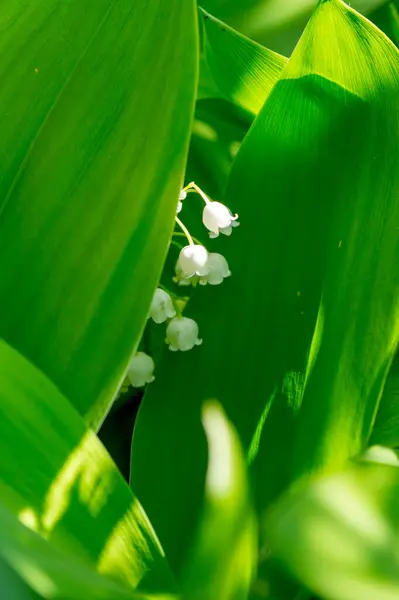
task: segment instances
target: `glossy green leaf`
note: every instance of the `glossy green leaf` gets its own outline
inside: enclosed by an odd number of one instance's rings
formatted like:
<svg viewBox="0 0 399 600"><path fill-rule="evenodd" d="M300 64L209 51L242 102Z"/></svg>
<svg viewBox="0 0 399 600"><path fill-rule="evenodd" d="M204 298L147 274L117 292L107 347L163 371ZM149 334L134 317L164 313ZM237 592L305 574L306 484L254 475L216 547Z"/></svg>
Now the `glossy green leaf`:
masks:
<svg viewBox="0 0 399 600"><path fill-rule="evenodd" d="M399 354L397 354L393 362L387 378L386 382L371 436L370 443L399 448Z"/></svg>
<svg viewBox="0 0 399 600"><path fill-rule="evenodd" d="M159 543L139 502L132 494L109 456L94 433L85 427L82 419L49 380L5 343L0 342L0 502L24 524L50 541L62 552L72 554L75 559L129 587L161 592L173 589L174 583Z"/></svg>
<svg viewBox="0 0 399 600"><path fill-rule="evenodd" d="M370 19L383 31L384 31L397 46L399 46L399 2L396 0L386 4L370 15Z"/></svg>
<svg viewBox="0 0 399 600"><path fill-rule="evenodd" d="M238 104L253 114L257 114L280 75L282 70L287 62L286 58L256 43L235 31L222 22L203 11L204 32L204 50L205 60L213 80L221 91L222 96L231 101Z"/></svg>
<svg viewBox="0 0 399 600"><path fill-rule="evenodd" d="M0 95L1 162L0 189L0 254L3 262L0 283L0 334L51 378L92 426L98 424L102 419L142 332L150 301L160 275L173 225L178 194L183 177L196 84L196 13L193 0L136 0L97 0L38 0L34 2L4 0L0 20L0 73L2 84Z"/></svg>
<svg viewBox="0 0 399 600"><path fill-rule="evenodd" d="M399 467L367 462L363 462L353 466L344 472L328 478L319 479L304 489L298 489L282 499L270 513L264 526L274 552L296 578L324 598L336 600L353 600L357 598L364 600L397 600L399 593L399 567L398 558L399 530Z"/></svg>
<svg viewBox="0 0 399 600"><path fill-rule="evenodd" d="M96 572L94 568L85 561L78 560L69 552L56 546L36 533L23 526L10 511L0 505L0 522L2 535L0 541L0 555L12 566L14 571L13 580L16 587L16 573L30 585L31 591L21 580L17 587L19 593L29 594L24 596L12 596L4 585L9 582L12 574L9 570L7 581L2 580L2 592L7 591L7 600L34 600L39 597L33 590L40 594L40 598L44 598L64 600L79 600L86 598L93 600L178 600L168 595L139 594ZM3 568L0 572L0 578L4 572ZM4 562L4 569L8 564Z"/></svg>
<svg viewBox="0 0 399 600"><path fill-rule="evenodd" d="M205 487L205 495L200 524L187 559L182 578L186 598L190 600L202 600L206 598L214 598L220 600L246 600L257 560L256 544L257 534L248 485L246 461L237 434L218 404L209 402L204 406L202 419L207 439L209 455Z"/></svg>
<svg viewBox="0 0 399 600"><path fill-rule="evenodd" d="M399 325L398 279L399 215L399 52L373 25L336 0L322 1L295 52L247 136L236 159L225 198L232 211L239 213L241 225L229 238L207 243L210 250L220 249L229 261L232 277L218 287L198 288L185 313L198 321L203 345L181 356L166 352L140 411L132 448L132 485L141 498L165 548L177 557L190 535L190 524L198 513L204 484L205 448L199 422L200 405L209 397L219 400L237 429L252 466L258 507L260 511L292 481L319 470L337 468L367 443L382 387L398 341ZM169 520L163 515L167 505Z"/></svg>
<svg viewBox="0 0 399 600"><path fill-rule="evenodd" d="M340 2L327 1L320 4L291 62L280 90L276 90L276 102L297 90L304 95L298 101L291 122L300 125L293 139L305 130L309 136L303 145L303 162L296 166L288 159L293 186L282 183L282 169L273 181L287 205L281 207L300 211L299 219L292 225L303 229L296 238L303 248L289 250L280 266L288 271L274 280L281 283L284 302L277 325L270 328L279 352L275 366L281 375L276 377L269 368L270 383L274 380L280 400L274 403L264 428L258 467L266 479L274 470L261 464L271 447L281 452L280 473L284 470L284 452L288 451L287 479L295 479L314 470L339 467L366 444L387 373L397 345L399 330L398 266L396 257L399 235L392 225L398 217L396 164L399 141L399 106L396 100L399 90L399 52L376 28ZM287 444L277 439L278 431L291 426L295 438ZM268 125L267 109L259 123L260 138L254 133L253 143L259 142ZM289 350L290 334L284 328L288 318L298 335ZM297 275L296 290L287 288L289 270ZM279 240L287 239L286 232L281 231L269 246L274 251ZM331 28L335 34L326 53L324 37ZM271 298L271 310L278 314L278 298ZM263 488L272 494L274 483ZM304 181L305 168L312 181ZM294 193L298 198L307 203L298 206ZM244 152L241 167L247 168ZM303 240L307 226L308 240ZM270 156L266 149L264 160Z"/></svg>
<svg viewBox="0 0 399 600"><path fill-rule="evenodd" d="M200 5L216 16L251 38L277 51L287 55L291 53L317 4L317 0L202 0ZM375 10L385 4L387 0L353 0L350 4L355 9L367 16Z"/></svg>

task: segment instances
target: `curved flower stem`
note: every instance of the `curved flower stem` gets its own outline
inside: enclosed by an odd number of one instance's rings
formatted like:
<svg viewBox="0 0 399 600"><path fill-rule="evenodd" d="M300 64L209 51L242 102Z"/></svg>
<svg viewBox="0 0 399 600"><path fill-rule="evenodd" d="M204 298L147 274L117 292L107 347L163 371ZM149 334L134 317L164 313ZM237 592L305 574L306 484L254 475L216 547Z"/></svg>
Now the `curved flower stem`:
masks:
<svg viewBox="0 0 399 600"><path fill-rule="evenodd" d="M199 245L204 245L201 241L196 238L192 236L191 236L194 242ZM184 233L176 232L175 233L174 231L173 236L181 236L186 237ZM173 244L173 241L172 242Z"/></svg>
<svg viewBox="0 0 399 600"><path fill-rule="evenodd" d="M193 239L190 234L188 230L179 218L176 215L175 220L176 222L180 227L184 233L190 245L195 245Z"/></svg>
<svg viewBox="0 0 399 600"><path fill-rule="evenodd" d="M184 191L188 192L192 190L196 191L202 198L204 200L205 204L210 204L211 202L204 192L199 187L195 182L190 182L184 189Z"/></svg>

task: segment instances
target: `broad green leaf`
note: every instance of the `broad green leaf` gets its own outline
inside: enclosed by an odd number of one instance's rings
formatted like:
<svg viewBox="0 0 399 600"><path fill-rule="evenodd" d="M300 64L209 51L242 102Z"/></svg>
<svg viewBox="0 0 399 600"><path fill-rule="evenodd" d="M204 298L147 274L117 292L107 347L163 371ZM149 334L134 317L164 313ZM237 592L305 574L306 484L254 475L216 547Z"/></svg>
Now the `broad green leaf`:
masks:
<svg viewBox="0 0 399 600"><path fill-rule="evenodd" d="M370 462L364 462L352 466L342 473L326 478L321 478L303 489L296 490L282 498L269 515L264 527L274 552L296 578L326 599L341 600L397 600L399 593L399 570L398 555L399 533L399 467Z"/></svg>
<svg viewBox="0 0 399 600"><path fill-rule="evenodd" d="M174 597L164 595L138 594L102 575L98 574L92 566L87 565L86 561L77 560L72 553L64 551L39 535L23 526L10 511L0 505L0 522L2 535L0 541L0 555L14 568L14 585L17 572L41 597L62 600L80 600L84 598L92 600L115 600L119 599L134 600L178 600ZM4 585L11 580L12 573L8 572L7 580L2 579L2 592L7 591L7 595L2 596L8 600L33 600L40 597L32 591L23 591L27 595L12 596ZM5 561L0 572L1 578L7 565ZM18 590L22 593L20 585Z"/></svg>
<svg viewBox="0 0 399 600"><path fill-rule="evenodd" d="M397 1L389 2L370 15L370 18L381 30L385 32L396 45L399 46L399 2Z"/></svg>
<svg viewBox="0 0 399 600"><path fill-rule="evenodd" d="M0 503L28 527L49 541L63 553L68 553L97 571L129 587L161 592L173 589L173 580L157 538L137 498L133 496L114 464L94 433L85 427L83 420L49 380L5 343L0 342Z"/></svg>
<svg viewBox="0 0 399 600"><path fill-rule="evenodd" d="M202 600L206 598L214 598L220 600L246 600L254 569L257 560L256 543L257 534L254 515L251 506L246 463L237 434L218 404L209 402L204 406L202 419L207 439L209 456L206 479L204 505L199 526L191 549L188 555L182 577L186 598L190 600Z"/></svg>
<svg viewBox="0 0 399 600"><path fill-rule="evenodd" d="M386 382L376 418L373 428L370 441L373 444L377 444L392 447L399 447L399 354L397 354L393 362L389 373Z"/></svg>
<svg viewBox="0 0 399 600"><path fill-rule="evenodd" d="M196 86L196 13L194 0L146 0L50 1L4 0L0 20L0 73L2 84L0 95L1 162L0 191L0 254L3 260L0 282L0 335L31 360L54 381L91 425L98 426L107 410L130 357L141 335L152 295L159 278L173 227L176 203L183 176Z"/></svg>
<svg viewBox="0 0 399 600"><path fill-rule="evenodd" d="M190 523L197 517L204 486L205 448L200 426L200 407L207 398L218 399L235 426L252 465L257 503L260 511L294 480L315 471L338 468L366 445L379 398L398 341L399 323L398 282L399 202L399 53L390 41L366 20L336 0L321 2L296 50L248 134L235 161L224 201L240 216L241 226L227 239L207 243L210 250L220 249L228 259L233 276L218 287L198 288L185 313L198 321L203 345L183 355L166 352L140 410L132 448L132 486L142 500L167 552L178 556L190 535Z"/></svg>
<svg viewBox="0 0 399 600"><path fill-rule="evenodd" d="M226 99L238 104L253 114L257 114L280 75L287 61L285 57L263 47L235 31L222 22L203 11L204 32L204 48L205 60L212 78Z"/></svg>
<svg viewBox="0 0 399 600"><path fill-rule="evenodd" d="M0 588L4 597L8 600L39 600L43 596L38 596L17 574L1 557L0 562Z"/></svg>
<svg viewBox="0 0 399 600"><path fill-rule="evenodd" d="M286 55L291 53L317 4L317 0L202 0L200 5L219 18L225 21L246 35L271 48ZM350 5L363 14L368 15L386 3L386 0L353 0Z"/></svg>

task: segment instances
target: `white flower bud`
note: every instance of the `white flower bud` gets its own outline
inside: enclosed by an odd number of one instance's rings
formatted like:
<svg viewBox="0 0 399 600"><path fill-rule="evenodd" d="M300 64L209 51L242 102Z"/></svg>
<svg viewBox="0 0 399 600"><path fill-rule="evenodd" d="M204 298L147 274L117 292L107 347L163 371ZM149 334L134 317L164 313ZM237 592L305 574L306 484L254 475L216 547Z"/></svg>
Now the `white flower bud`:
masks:
<svg viewBox="0 0 399 600"><path fill-rule="evenodd" d="M168 344L171 351L186 351L191 350L194 346L202 344L202 340L198 338L199 329L197 323L192 319L184 317L177 317L172 319L168 325L166 332L166 343Z"/></svg>
<svg viewBox="0 0 399 600"><path fill-rule="evenodd" d="M151 383L155 378L153 374L155 366L152 358L145 353L141 352L137 352L135 356L132 358L128 368L127 375L133 387L144 387L147 383Z"/></svg>
<svg viewBox="0 0 399 600"><path fill-rule="evenodd" d="M218 285L222 283L224 279L232 275L231 274L227 261L224 256L218 253L209 253L208 257L207 268L208 271L206 275L200 277L200 284L205 286L208 282L211 285Z"/></svg>
<svg viewBox="0 0 399 600"><path fill-rule="evenodd" d="M160 288L158 288L155 293L152 302L150 310L150 316L155 323L159 324L165 322L168 318L172 318L176 316L176 311L173 305L172 299L168 293Z"/></svg>
<svg viewBox="0 0 399 600"><path fill-rule="evenodd" d="M179 256L176 267L176 273L180 272L183 278L188 278L194 275L205 275L207 271L208 252L204 246L191 244L182 249Z"/></svg>
<svg viewBox="0 0 399 600"><path fill-rule="evenodd" d="M210 232L210 237L213 238L218 237L219 233L223 233L225 235L230 235L233 227L240 225L237 221L238 215L233 215L227 207L221 203L217 202L208 202L204 207L202 220L205 226Z"/></svg>
<svg viewBox="0 0 399 600"><path fill-rule="evenodd" d="M181 211L183 206L182 201L186 199L187 195L187 192L183 190L181 190L179 196L179 201L177 207L176 214L179 214Z"/></svg>

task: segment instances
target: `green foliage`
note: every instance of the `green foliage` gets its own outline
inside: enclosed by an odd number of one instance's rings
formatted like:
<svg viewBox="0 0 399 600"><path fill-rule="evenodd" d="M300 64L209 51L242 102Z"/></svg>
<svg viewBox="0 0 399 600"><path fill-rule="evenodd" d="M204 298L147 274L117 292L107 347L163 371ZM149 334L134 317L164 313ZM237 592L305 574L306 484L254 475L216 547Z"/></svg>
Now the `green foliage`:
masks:
<svg viewBox="0 0 399 600"><path fill-rule="evenodd" d="M139 502L132 494L94 433L86 428L78 413L46 378L16 352L2 342L0 346L0 455L8 458L0 462L0 504L26 525L48 540L64 554L89 564L99 572L108 575L127 586L161 591L173 588L173 580L159 544ZM39 544L30 535L33 544Z"/></svg>
<svg viewBox="0 0 399 600"><path fill-rule="evenodd" d="M53 2L43 0L32 2L3 2L0 75L3 83L0 95L0 115L2 169L0 179L0 254L3 262L0 283L0 334L41 368L57 384L91 425L97 426L104 417L130 357L141 336L150 301L161 272L173 226L177 198L183 176L196 80L196 41L194 1L169 0L167 6L162 0L113 2L109 0ZM153 38L161 40L157 48L153 47Z"/></svg>
<svg viewBox="0 0 399 600"><path fill-rule="evenodd" d="M205 33L204 50L205 61L216 85L220 90L223 97L241 106L253 114L257 114L277 81L286 63L287 59L257 44L233 30L207 13L203 12L204 29Z"/></svg>
<svg viewBox="0 0 399 600"><path fill-rule="evenodd" d="M337 468L366 445L384 382L397 342L397 311L398 183L398 52L373 26L337 1L323 3L312 19L298 47L265 104L234 163L225 199L244 224L234 234L234 239L218 242L229 262L233 276L219 289L196 290L190 305L190 314L199 323L204 345L189 354L176 357L166 351L158 370L157 382L149 389L138 418L132 449L132 485L141 498L175 569L179 569L183 544L187 544L200 510L207 451L199 422L200 407L209 397L219 400L236 427L252 465L258 509L262 511L291 481L319 470ZM345 39L350 52L341 50L341 39ZM160 489L164 503L159 503Z"/></svg>
<svg viewBox="0 0 399 600"><path fill-rule="evenodd" d="M0 575L0 587L6 600L317 600L387 600L398 597L398 527L399 461L393 448L399 447L398 365L399 317L399 34L398 1L357 0L354 6L369 20L339 0L205 0L197 13L194 0L79 0L4 0L0 13L0 129ZM220 283L192 268L182 287L173 279L180 250L188 243L204 245L229 261ZM173 311L198 323L202 344L188 352L169 352L164 339ZM211 200L223 201L241 221L230 237L209 240L201 215ZM169 293L170 308L162 325L154 323L152 300L157 283ZM130 386L136 349L146 353L141 381L155 381L144 391ZM207 195L190 185L174 232L177 203L183 183L196 182ZM95 433L118 397L99 435L112 453L112 459ZM131 428L141 401L131 447ZM115 464L130 478L130 488Z"/></svg>
<svg viewBox="0 0 399 600"><path fill-rule="evenodd" d="M338 600L352 600L357 597L366 600L396 600L399 592L399 574L397 552L399 529L399 515L397 509L399 497L399 465L385 465L377 462L366 461L355 464L339 474L317 480L304 490L296 490L279 501L268 517L265 527L275 553L298 578L323 597Z"/></svg>
<svg viewBox="0 0 399 600"><path fill-rule="evenodd" d="M285 54L290 54L301 35L306 24L319 0L204 0L200 3L205 9L247 35L278 52ZM368 16L374 11L385 4L387 0L353 0L350 4L355 9Z"/></svg>
<svg viewBox="0 0 399 600"><path fill-rule="evenodd" d="M207 440L209 453L203 506L200 524L188 555L182 577L185 598L196 600L210 598L244 600L248 597L248 592L256 564L256 548L257 534L247 478L245 458L237 435L221 409L216 403L206 403L203 408L202 420Z"/></svg>
<svg viewBox="0 0 399 600"><path fill-rule="evenodd" d="M0 544L0 552L6 561L0 563L0 579L2 586L2 592L7 600L35 600L39 598L55 598L61 600L80 600L84 597L94 600L113 600L117 598L125 600L176 600L176 597L168 595L138 594L117 583L111 579L97 573L92 565L87 564L83 561L75 558L73 554L55 545L19 523L16 517L0 505L0 521L2 534ZM7 563L11 564L14 569L8 568ZM20 574L21 580L16 574Z"/></svg>
<svg viewBox="0 0 399 600"><path fill-rule="evenodd" d="M383 445L394 448L399 446L399 355L397 354L392 364L385 386L384 391L373 428L370 443L375 444Z"/></svg>
<svg viewBox="0 0 399 600"><path fill-rule="evenodd" d="M387 34L394 43L399 47L399 2L395 0L384 5L370 15L371 20L383 31Z"/></svg>

